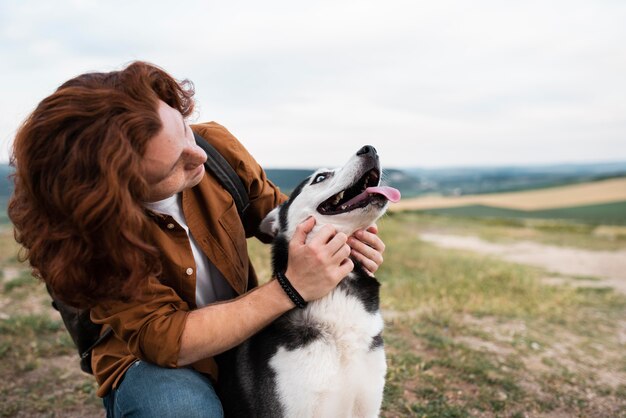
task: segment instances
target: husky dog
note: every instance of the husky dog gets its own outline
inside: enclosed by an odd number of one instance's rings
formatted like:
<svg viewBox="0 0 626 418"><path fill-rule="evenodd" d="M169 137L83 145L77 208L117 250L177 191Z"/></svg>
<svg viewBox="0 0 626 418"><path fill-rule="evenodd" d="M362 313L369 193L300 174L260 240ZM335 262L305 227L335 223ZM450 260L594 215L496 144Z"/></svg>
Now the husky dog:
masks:
<svg viewBox="0 0 626 418"><path fill-rule="evenodd" d="M386 367L382 336L383 320L379 311L379 282L365 271L354 259L355 268L329 295L310 303L303 309L294 309L284 314L270 325L235 349L227 369L220 372L221 393L226 415L236 417L274 417L315 418L376 417L379 413L383 395ZM331 224L339 231L349 235L372 224L385 212L389 201L398 201L401 195L396 189L379 186L381 172L378 155L372 146L364 146L342 168L318 170L295 189L289 200L269 213L261 224L260 230L273 236L273 269L275 273L286 271L288 258L288 244L298 225L311 215L316 218L316 224L309 237L326 224Z"/></svg>

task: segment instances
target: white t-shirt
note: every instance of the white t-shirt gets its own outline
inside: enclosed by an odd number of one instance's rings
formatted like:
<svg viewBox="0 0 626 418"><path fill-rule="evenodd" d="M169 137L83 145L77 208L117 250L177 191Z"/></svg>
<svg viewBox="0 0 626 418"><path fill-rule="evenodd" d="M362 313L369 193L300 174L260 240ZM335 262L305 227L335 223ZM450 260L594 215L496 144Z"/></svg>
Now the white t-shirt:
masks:
<svg viewBox="0 0 626 418"><path fill-rule="evenodd" d="M235 292L224 278L221 273L205 255L191 233L187 225L182 208L182 197L180 193L163 200L155 202L144 203L145 207L155 212L171 216L187 233L196 265L196 304L198 308L205 306L216 301L227 300L235 297Z"/></svg>

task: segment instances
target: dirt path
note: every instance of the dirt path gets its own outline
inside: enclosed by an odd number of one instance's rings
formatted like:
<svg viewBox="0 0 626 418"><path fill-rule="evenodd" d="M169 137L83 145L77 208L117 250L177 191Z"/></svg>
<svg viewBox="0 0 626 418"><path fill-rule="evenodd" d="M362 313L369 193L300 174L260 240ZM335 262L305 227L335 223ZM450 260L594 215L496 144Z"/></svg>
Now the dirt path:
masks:
<svg viewBox="0 0 626 418"><path fill-rule="evenodd" d="M600 280L570 280L560 277L556 278L552 277L546 278L549 282L556 283L567 282L573 285L601 287L611 287L620 292L626 294L626 251L595 251L553 246L527 241L523 241L511 244L506 244L489 242L476 237L436 233L424 233L419 236L424 241L429 242L441 247L468 250L480 253L494 255L508 261L540 267L554 273L571 276L586 276L596 278Z"/></svg>

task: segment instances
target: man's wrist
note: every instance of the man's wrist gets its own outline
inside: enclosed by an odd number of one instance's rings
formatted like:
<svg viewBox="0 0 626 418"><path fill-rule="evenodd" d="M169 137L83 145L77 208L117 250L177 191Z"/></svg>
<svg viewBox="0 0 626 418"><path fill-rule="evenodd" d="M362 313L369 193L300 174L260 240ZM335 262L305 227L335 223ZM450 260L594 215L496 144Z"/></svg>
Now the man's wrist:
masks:
<svg viewBox="0 0 626 418"><path fill-rule="evenodd" d="M276 277L283 290L298 309L303 309L307 306L307 302L293 286L286 275L282 272L276 272Z"/></svg>

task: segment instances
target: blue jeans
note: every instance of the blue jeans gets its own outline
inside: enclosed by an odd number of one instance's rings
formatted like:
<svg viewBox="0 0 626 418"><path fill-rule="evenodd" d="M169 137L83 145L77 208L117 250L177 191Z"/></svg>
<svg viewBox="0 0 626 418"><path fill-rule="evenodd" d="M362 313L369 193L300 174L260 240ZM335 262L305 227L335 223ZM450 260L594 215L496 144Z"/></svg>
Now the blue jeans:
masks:
<svg viewBox="0 0 626 418"><path fill-rule="evenodd" d="M204 418L223 417L222 406L209 379L204 375L190 368L180 368L176 369L164 368L142 361L136 361L126 372L121 383L116 389L112 389L103 399L108 418L134 417L141 418L149 417L168 418Z"/></svg>

